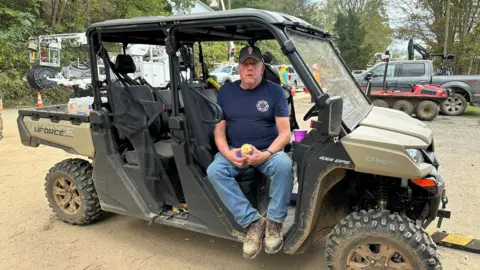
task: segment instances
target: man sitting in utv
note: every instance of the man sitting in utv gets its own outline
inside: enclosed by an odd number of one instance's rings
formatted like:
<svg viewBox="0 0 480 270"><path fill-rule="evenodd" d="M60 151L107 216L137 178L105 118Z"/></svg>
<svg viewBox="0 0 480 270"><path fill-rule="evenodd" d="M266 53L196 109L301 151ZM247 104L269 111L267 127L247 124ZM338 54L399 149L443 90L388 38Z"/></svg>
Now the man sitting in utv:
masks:
<svg viewBox="0 0 480 270"><path fill-rule="evenodd" d="M224 84L220 89L218 95L218 103L223 111L223 120L216 125L214 133L215 141L219 151L207 171L208 176L221 199L240 225L247 230L243 246L243 255L247 258L253 258L261 251L264 236L265 252L270 254L277 253L283 246L282 223L286 217L294 180L293 176L292 161L283 150L291 139L288 104L282 87L263 78L264 66L260 49L254 46L247 46L240 51L238 67L241 79L232 83ZM262 217L252 206L234 178L250 166L254 166L271 180L270 199L266 218ZM244 154L239 150L243 144L251 144L254 154Z"/></svg>

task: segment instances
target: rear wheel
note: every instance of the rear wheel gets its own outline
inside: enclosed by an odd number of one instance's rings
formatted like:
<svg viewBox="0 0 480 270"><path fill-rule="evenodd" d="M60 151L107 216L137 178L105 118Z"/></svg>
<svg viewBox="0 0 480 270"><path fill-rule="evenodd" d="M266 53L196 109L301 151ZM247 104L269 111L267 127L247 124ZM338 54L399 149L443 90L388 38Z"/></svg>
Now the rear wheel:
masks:
<svg viewBox="0 0 480 270"><path fill-rule="evenodd" d="M418 119L425 121L430 121L434 119L438 114L438 105L434 102L430 100L425 100L420 102L417 106L416 111L415 113Z"/></svg>
<svg viewBox="0 0 480 270"><path fill-rule="evenodd" d="M457 116L463 114L467 107L467 102L466 98L462 95L456 92L453 96L449 97L443 102L440 105L440 109L443 115L444 114L450 116Z"/></svg>
<svg viewBox="0 0 480 270"><path fill-rule="evenodd" d="M412 103L410 101L406 100L398 100L393 104L392 109L398 110L403 112L407 114L408 115L412 115L414 111L414 107Z"/></svg>
<svg viewBox="0 0 480 270"><path fill-rule="evenodd" d="M92 175L92 166L88 161L80 159L68 159L58 163L50 169L46 177L45 188L46 196L50 206L57 215L65 222L76 225L86 225L97 221L103 213L93 182Z"/></svg>
<svg viewBox="0 0 480 270"><path fill-rule="evenodd" d="M384 100L378 99L376 99L372 101L372 105L374 106L387 108L389 107L388 103Z"/></svg>
<svg viewBox="0 0 480 270"><path fill-rule="evenodd" d="M389 211L377 211L371 210L367 212L364 210L349 215L338 223L329 235L326 245L326 258L329 269L427 269L440 269L442 267L437 254L437 246L426 232L419 226L414 224L412 220L405 216L397 214L393 214Z"/></svg>

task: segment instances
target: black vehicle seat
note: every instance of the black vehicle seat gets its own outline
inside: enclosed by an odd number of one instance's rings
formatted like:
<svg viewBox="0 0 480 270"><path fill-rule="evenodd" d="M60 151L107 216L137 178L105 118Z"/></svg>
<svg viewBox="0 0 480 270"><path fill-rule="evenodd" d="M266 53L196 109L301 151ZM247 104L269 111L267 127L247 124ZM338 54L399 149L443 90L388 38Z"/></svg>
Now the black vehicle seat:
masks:
<svg viewBox="0 0 480 270"><path fill-rule="evenodd" d="M214 88L204 88L206 85L198 84L181 84L180 86L184 93L185 109L187 116L196 144L196 148L194 152L196 159L205 170L206 170L212 161L214 156L218 151L214 138L214 134L215 124L204 123L202 119L209 120L213 120L215 117L215 109L205 100L194 93L192 89L196 89L215 102L217 101L217 97L218 91ZM252 167L250 167L235 178L239 182L243 182L252 181L263 176L259 171ZM251 184L240 184L242 191L246 193L250 190Z"/></svg>
<svg viewBox="0 0 480 270"><path fill-rule="evenodd" d="M171 146L171 140L164 140L162 141L156 142L154 145L155 149L161 160L164 166L168 166L170 164L170 160L173 159L173 152ZM130 150L132 151L127 151L125 154L125 158L128 164L135 165L139 165L138 155L137 154L135 150Z"/></svg>
<svg viewBox="0 0 480 270"><path fill-rule="evenodd" d="M152 123L149 127L149 131L152 138L153 142L168 138L168 119L169 115L166 109L166 102L161 101L154 93L155 89L154 89L148 85L140 85L136 84L129 78L122 79L118 79L126 86L128 93L140 102L147 114L148 119L155 117L156 112L164 110ZM130 55L124 55L122 54L117 56L113 67L113 71L118 74L125 76L130 73L134 73L136 70L136 66L133 59Z"/></svg>
<svg viewBox="0 0 480 270"><path fill-rule="evenodd" d="M172 107L172 93L170 88L164 89L155 88L156 94L157 94L163 98L167 103L167 109L171 111ZM179 91L179 95L180 109L183 109L184 107L184 103L182 93L183 92Z"/></svg>
<svg viewBox="0 0 480 270"><path fill-rule="evenodd" d="M145 85L134 85L128 87L131 94L141 102L149 118L154 116L157 110L161 110L161 105L154 95L153 90L149 86ZM168 112L166 109L166 103L165 106L165 111L160 114L152 123L149 128L150 133L154 142L156 142L162 139L165 139L166 133L168 133Z"/></svg>

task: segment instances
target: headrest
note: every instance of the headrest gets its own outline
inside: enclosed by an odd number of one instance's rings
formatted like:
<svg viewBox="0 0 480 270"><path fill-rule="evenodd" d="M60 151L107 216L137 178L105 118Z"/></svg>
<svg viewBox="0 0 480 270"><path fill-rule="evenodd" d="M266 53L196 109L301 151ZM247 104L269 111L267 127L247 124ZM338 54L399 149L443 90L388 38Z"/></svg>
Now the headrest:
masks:
<svg viewBox="0 0 480 270"><path fill-rule="evenodd" d="M132 57L129 55L118 55L116 58L114 69L116 72L121 74L134 73L136 70L136 66L134 62Z"/></svg>

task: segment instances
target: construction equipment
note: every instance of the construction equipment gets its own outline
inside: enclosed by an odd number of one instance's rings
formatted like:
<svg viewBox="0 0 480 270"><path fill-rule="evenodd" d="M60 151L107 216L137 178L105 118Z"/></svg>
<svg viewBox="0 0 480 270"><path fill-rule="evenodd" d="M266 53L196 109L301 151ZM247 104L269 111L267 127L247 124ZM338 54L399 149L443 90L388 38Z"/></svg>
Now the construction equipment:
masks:
<svg viewBox="0 0 480 270"><path fill-rule="evenodd" d="M414 51L417 51L421 55L423 60L432 60L432 57L440 57L442 60L440 68L435 72L435 75L454 75L453 69L451 65L455 56L454 54L450 54L432 53L428 52L424 47L417 43L411 38L408 43L408 49L407 47L408 55L408 60L414 60Z"/></svg>
<svg viewBox="0 0 480 270"><path fill-rule="evenodd" d="M61 67L61 58L62 42L69 42L72 46L77 47L87 44L85 33L66 33L64 34L43 35L36 37L30 37L28 46L29 52L29 60L32 66L27 75L27 81L33 89L38 90L55 87L57 84L70 85L80 85L81 88L85 88L91 78L90 73L90 67L86 63L78 61L65 68L58 74L55 69Z"/></svg>
<svg viewBox="0 0 480 270"><path fill-rule="evenodd" d="M60 34L39 36L30 38L29 43L31 69L27 72L27 80L31 87L36 90L40 90L54 87L58 85L73 86L76 97L92 95L89 87L91 83L91 76L90 67L88 63L77 61L72 63L66 67L62 67L60 72L56 73L56 68L61 67L61 58L62 42L68 42L73 46L77 46L86 45L86 37L85 33L74 33L70 34ZM136 78L140 77L145 79L152 85L156 87L162 87L167 84L170 76L167 61L168 63L168 57L163 47L140 44L131 44L125 47L121 53L126 53L132 56L137 67L136 71L130 75ZM98 75L105 80L104 65L101 59L98 59L100 66ZM109 60L115 61L115 52Z"/></svg>

